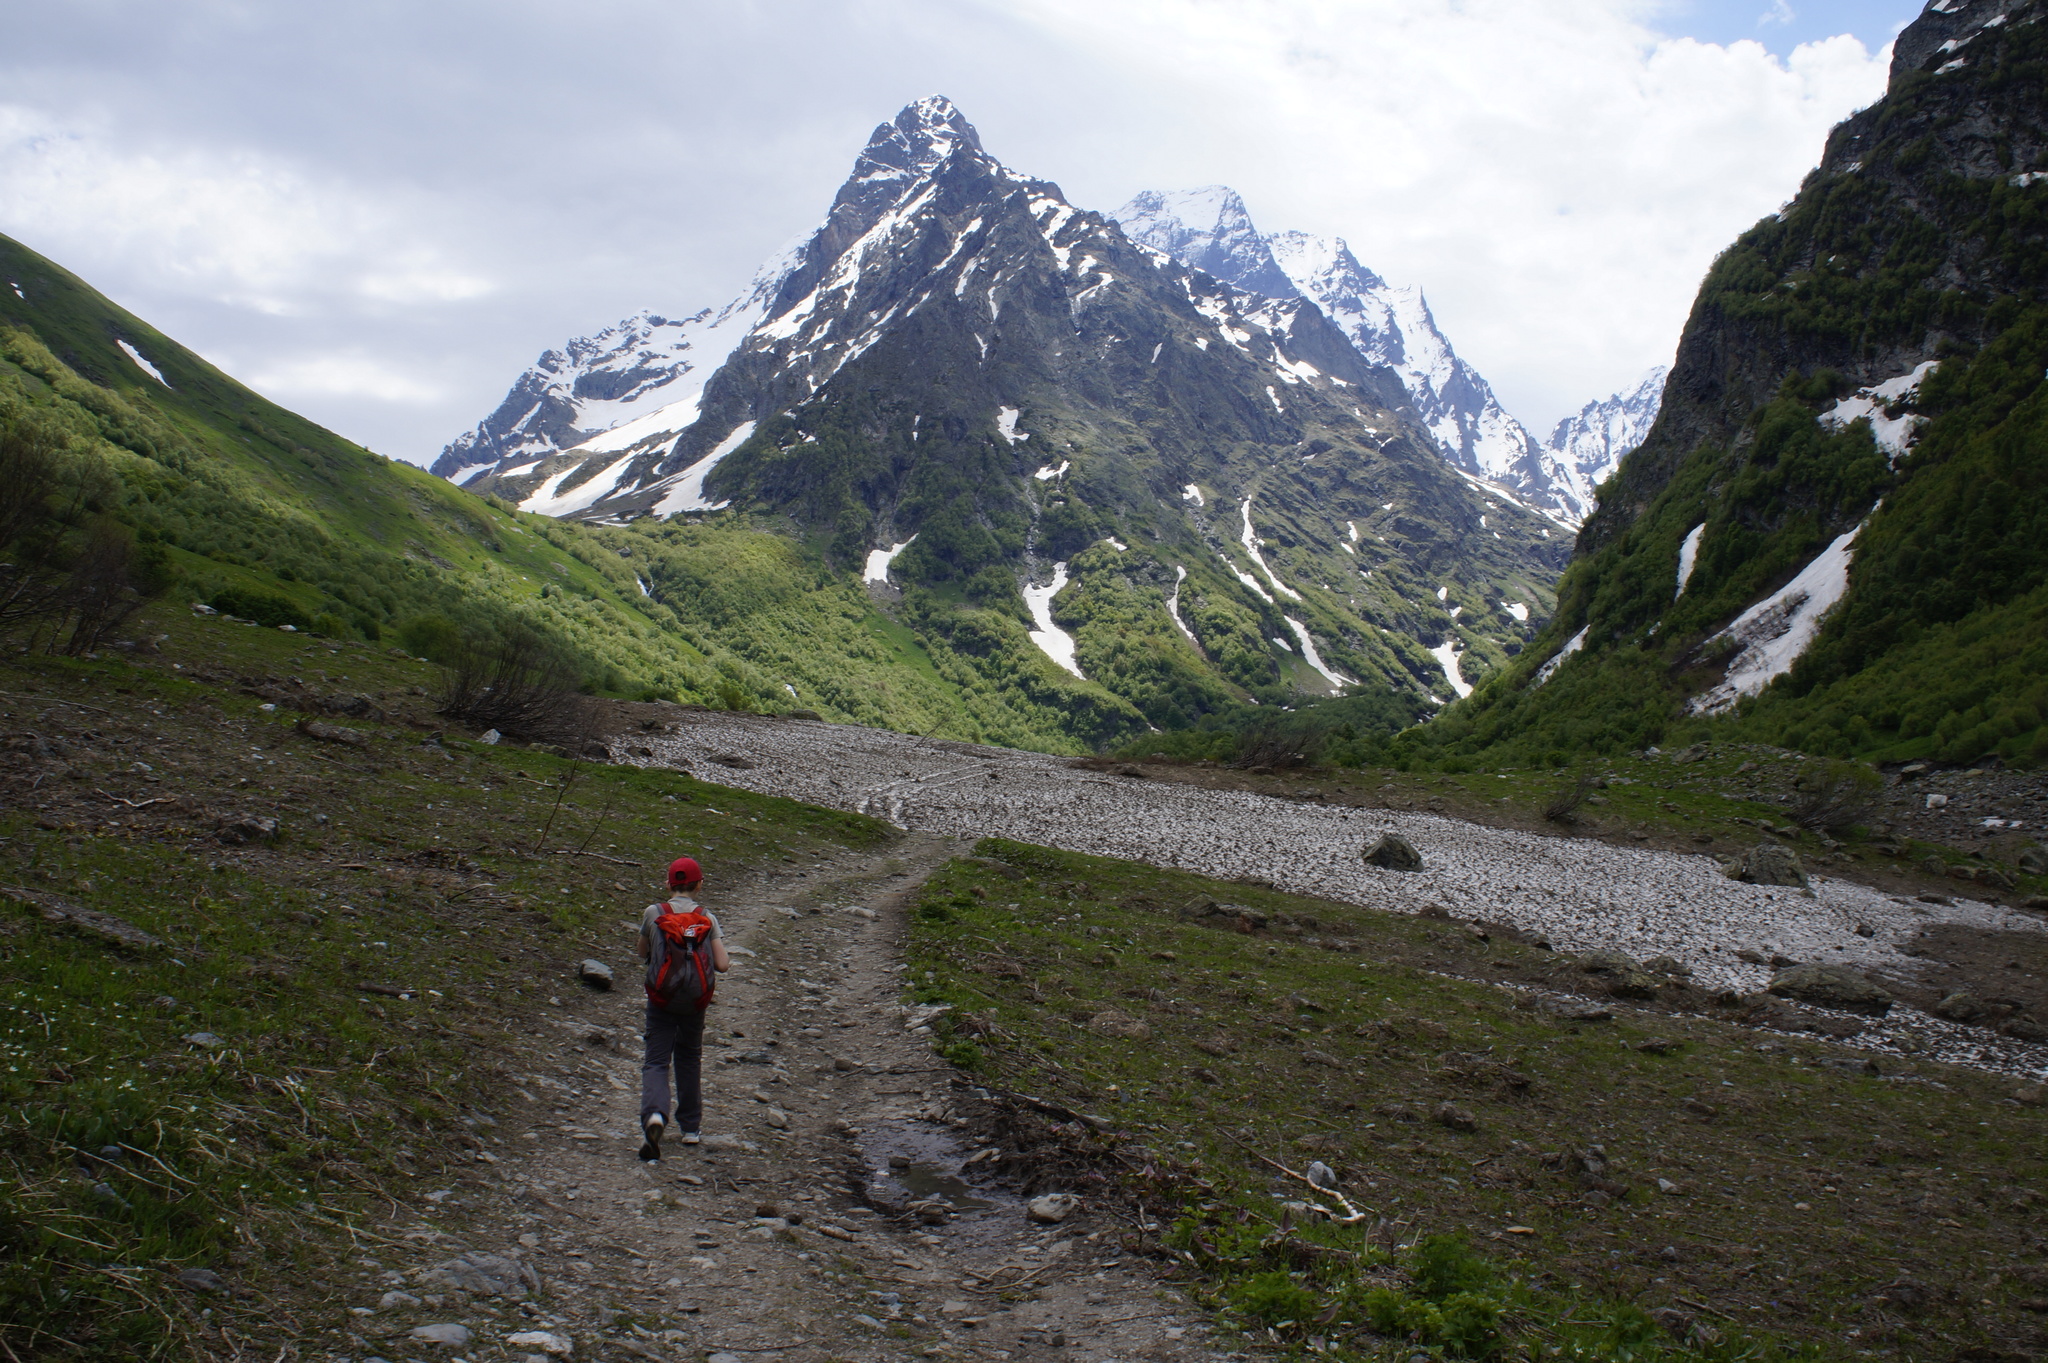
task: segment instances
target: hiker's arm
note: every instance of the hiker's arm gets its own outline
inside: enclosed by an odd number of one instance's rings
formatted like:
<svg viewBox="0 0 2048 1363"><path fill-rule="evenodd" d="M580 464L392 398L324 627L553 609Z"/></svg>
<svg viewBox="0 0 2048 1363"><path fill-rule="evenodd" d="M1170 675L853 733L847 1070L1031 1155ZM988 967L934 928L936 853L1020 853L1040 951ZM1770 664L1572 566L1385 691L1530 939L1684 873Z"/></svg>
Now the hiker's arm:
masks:
<svg viewBox="0 0 2048 1363"><path fill-rule="evenodd" d="M728 971L731 967L731 958L721 936L712 940L711 944L715 969L720 972Z"/></svg>
<svg viewBox="0 0 2048 1363"><path fill-rule="evenodd" d="M644 920L638 932L636 944L636 950L640 959L647 960L650 954L650 945L647 927Z"/></svg>

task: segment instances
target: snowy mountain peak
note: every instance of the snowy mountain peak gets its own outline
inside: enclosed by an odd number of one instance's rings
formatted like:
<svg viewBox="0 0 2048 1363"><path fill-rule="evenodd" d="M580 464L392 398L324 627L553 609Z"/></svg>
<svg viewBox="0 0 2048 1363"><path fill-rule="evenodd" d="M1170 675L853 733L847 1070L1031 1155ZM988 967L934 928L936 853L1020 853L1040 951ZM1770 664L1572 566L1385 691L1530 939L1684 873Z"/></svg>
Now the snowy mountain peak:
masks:
<svg viewBox="0 0 2048 1363"><path fill-rule="evenodd" d="M1573 449L1542 444L1500 404L1487 381L1459 356L1438 327L1420 287L1393 285L1359 262L1343 239L1292 231L1264 235L1255 228L1241 198L1227 187L1214 185L1185 191L1140 193L1114 215L1131 238L1243 289L1277 298L1307 298L1333 321L1368 363L1394 370L1408 392L1414 414L1455 466L1512 490L1533 504L1571 522L1582 520L1592 509L1591 490L1644 433L1655 414L1661 378L1643 411L1640 389L1588 405L1582 417L1608 412L1605 445L1587 428L1572 427ZM1566 422L1560 426L1558 440L1567 439Z"/></svg>
<svg viewBox="0 0 2048 1363"><path fill-rule="evenodd" d="M1239 194L1225 185L1211 185L1177 192L1141 191L1112 216L1131 239L1242 288L1271 297L1296 297L1298 292L1275 261L1266 241L1257 231Z"/></svg>
<svg viewBox="0 0 2048 1363"><path fill-rule="evenodd" d="M952 102L943 96L930 95L908 104L892 121L878 125L856 163L852 177L854 181L890 177L910 180L929 172L962 144L978 154L983 153L978 133Z"/></svg>

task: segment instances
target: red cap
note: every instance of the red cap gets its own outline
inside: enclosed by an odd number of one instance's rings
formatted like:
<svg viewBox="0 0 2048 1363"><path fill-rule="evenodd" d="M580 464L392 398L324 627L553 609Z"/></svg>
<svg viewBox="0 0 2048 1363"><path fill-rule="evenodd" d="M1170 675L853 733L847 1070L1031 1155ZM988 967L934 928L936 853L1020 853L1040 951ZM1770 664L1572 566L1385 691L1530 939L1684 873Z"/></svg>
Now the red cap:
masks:
<svg viewBox="0 0 2048 1363"><path fill-rule="evenodd" d="M668 886L672 889L695 889L702 880L702 869L692 857L684 856L673 861L668 869Z"/></svg>

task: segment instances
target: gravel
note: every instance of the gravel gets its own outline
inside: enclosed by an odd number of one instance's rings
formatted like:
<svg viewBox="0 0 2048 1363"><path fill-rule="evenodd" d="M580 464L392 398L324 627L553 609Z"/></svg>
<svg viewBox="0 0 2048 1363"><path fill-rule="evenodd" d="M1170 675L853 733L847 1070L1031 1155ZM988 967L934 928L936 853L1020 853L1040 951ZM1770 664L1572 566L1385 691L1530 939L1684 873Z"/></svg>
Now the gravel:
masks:
<svg viewBox="0 0 2048 1363"><path fill-rule="evenodd" d="M1404 913L1437 906L1455 915L1511 924L1566 951L1617 950L1639 960L1665 954L1685 963L1702 988L1760 992L1773 971L1736 959L1740 951L1915 977L1923 965L1899 949L1931 923L1955 923L1982 930L2044 931L2040 920L1969 898L1935 906L1897 898L1851 882L1815 875L1811 892L1727 880L1712 857L1492 828L1428 813L1315 806L1253 794L1101 774L1043 754L926 740L863 728L712 712L697 714L654 745L646 765L684 767L723 784L878 816L906 829L969 837L994 836L1234 879L1262 878L1287 891ZM1979 1031L1951 1028L1914 1013L1907 1025L1942 1059L2016 1073L2048 1073L2048 1050ZM1362 850L1388 832L1404 838L1422 852L1424 870L1398 873L1363 864ZM742 754L755 765L743 770L712 759Z"/></svg>

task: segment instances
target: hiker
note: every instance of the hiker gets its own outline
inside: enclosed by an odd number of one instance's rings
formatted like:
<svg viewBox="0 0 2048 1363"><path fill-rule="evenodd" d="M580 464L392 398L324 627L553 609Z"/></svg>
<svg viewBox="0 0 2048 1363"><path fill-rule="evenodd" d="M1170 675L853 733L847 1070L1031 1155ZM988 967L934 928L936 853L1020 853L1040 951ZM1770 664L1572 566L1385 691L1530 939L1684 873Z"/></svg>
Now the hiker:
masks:
<svg viewBox="0 0 2048 1363"><path fill-rule="evenodd" d="M684 856L672 862L666 876L671 898L644 909L636 949L648 963L641 1117L644 1141L638 1156L644 1161L659 1160L661 1140L670 1123L670 1072L673 1065L676 1103L673 1119L685 1144L699 1143L701 1120L701 1053L706 1011L715 991L715 974L730 969L730 958L717 920L691 897L701 884L702 870L694 859Z"/></svg>

